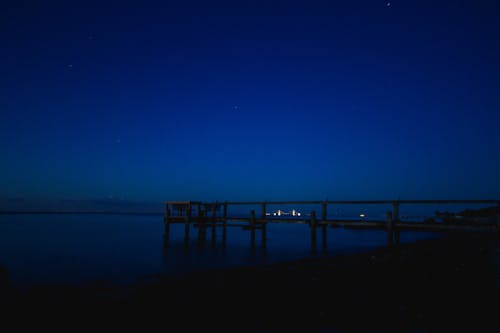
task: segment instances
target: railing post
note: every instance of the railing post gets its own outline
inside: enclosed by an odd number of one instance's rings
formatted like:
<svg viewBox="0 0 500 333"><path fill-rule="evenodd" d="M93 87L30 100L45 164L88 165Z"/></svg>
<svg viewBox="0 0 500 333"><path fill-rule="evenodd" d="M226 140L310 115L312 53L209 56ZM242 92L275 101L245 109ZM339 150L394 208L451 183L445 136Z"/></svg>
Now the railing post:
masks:
<svg viewBox="0 0 500 333"><path fill-rule="evenodd" d="M266 204L264 201L261 205L261 219L265 219L266 217Z"/></svg>
<svg viewBox="0 0 500 333"><path fill-rule="evenodd" d="M227 202L224 202L223 211L223 215L225 221L227 218L227 210L228 206Z"/></svg>

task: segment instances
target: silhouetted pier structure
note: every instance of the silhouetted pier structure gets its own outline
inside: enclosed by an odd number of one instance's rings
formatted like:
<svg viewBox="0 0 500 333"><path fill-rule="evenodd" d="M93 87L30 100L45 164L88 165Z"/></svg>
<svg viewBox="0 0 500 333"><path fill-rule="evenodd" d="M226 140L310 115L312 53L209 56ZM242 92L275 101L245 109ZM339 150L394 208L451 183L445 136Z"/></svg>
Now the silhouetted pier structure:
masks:
<svg viewBox="0 0 500 333"><path fill-rule="evenodd" d="M185 243L188 244L191 226L198 229L198 237L200 242L206 240L208 228L211 232L212 242L215 242L217 226L222 228L222 240L225 245L227 227L239 227L249 231L252 246L255 246L256 232L261 231L261 243L265 246L267 223L299 223L309 225L312 251L316 253L317 243L317 230L321 230L321 238L323 250L327 249L327 227L342 227L346 228L386 230L388 237L388 246L399 243L399 232L404 230L437 232L448 231L477 232L500 232L500 213L485 223L465 219L459 223L441 223L428 221L402 221L400 217L400 205L491 204L496 205L500 209L500 200L400 200L336 201L326 200L328 201L267 201L245 202L215 202L205 203L198 201L166 201L165 206L165 236L168 240L170 224L175 223L185 223ZM330 218L328 214L328 209L336 205L388 205L393 208L385 213L385 219L377 220ZM269 214L267 208L272 205L277 206L293 205L298 206L316 206L321 213L317 215L316 210L311 210L308 214L300 213L282 216L279 209L277 214ZM260 207L260 214L256 215L255 209L250 209L247 216L228 216L228 210L229 206L255 206Z"/></svg>

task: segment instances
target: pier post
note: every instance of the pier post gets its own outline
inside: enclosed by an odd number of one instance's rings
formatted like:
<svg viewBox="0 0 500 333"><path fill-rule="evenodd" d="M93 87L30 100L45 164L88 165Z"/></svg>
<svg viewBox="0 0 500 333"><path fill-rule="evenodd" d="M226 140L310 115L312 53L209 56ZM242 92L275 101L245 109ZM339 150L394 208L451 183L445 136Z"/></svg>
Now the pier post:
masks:
<svg viewBox="0 0 500 333"><path fill-rule="evenodd" d="M164 219L165 229L165 233L164 235L167 240L168 240L170 228L170 223L169 218L170 214L169 207L168 203L166 203L165 208L165 215Z"/></svg>
<svg viewBox="0 0 500 333"><path fill-rule="evenodd" d="M394 219L391 211L387 211L386 214L386 224L388 239L388 246L392 246L393 244L393 233Z"/></svg>
<svg viewBox="0 0 500 333"><path fill-rule="evenodd" d="M393 205L393 219L394 223L398 223L399 221L399 202L394 202Z"/></svg>
<svg viewBox="0 0 500 333"><path fill-rule="evenodd" d="M250 221L251 239L251 244L253 248L255 245L255 211L253 210L251 210L250 215Z"/></svg>
<svg viewBox="0 0 500 333"><path fill-rule="evenodd" d="M169 222L170 212L169 205L167 202L165 205L165 215L164 220L165 224L168 224Z"/></svg>
<svg viewBox="0 0 500 333"><path fill-rule="evenodd" d="M262 244L265 245L267 240L266 230L267 224L267 222L263 222L262 225Z"/></svg>
<svg viewBox="0 0 500 333"><path fill-rule="evenodd" d="M312 253L315 254L317 246L316 247L317 241L316 228L317 226L316 215L315 211L312 211L311 214L310 226L311 230L311 241Z"/></svg>
<svg viewBox="0 0 500 333"><path fill-rule="evenodd" d="M198 245L201 249L202 248L205 246L206 240L206 221L202 221L202 222L198 224Z"/></svg>
<svg viewBox="0 0 500 333"><path fill-rule="evenodd" d="M201 207L201 203L197 203L197 218L199 222L202 212Z"/></svg>
<svg viewBox="0 0 500 333"><path fill-rule="evenodd" d="M222 247L225 248L226 246L227 235L226 232L226 228L224 225L222 232Z"/></svg>
<svg viewBox="0 0 500 333"><path fill-rule="evenodd" d="M218 203L216 201L215 203L212 207L211 227L212 237L212 241L214 244L216 237L216 212Z"/></svg>
<svg viewBox="0 0 500 333"><path fill-rule="evenodd" d="M165 223L164 237L168 240L170 231L170 223L168 222Z"/></svg>
<svg viewBox="0 0 500 333"><path fill-rule="evenodd" d="M167 222L165 225L165 230L163 242L164 247L164 251L166 251L168 249L169 241L169 225Z"/></svg>
<svg viewBox="0 0 500 333"><path fill-rule="evenodd" d="M190 235L190 225L187 221L185 224L184 242L185 247L187 248L189 245Z"/></svg>
<svg viewBox="0 0 500 333"><path fill-rule="evenodd" d="M188 220L190 221L192 216L192 206L190 202L189 202L186 208L186 215Z"/></svg>
<svg viewBox="0 0 500 333"><path fill-rule="evenodd" d="M497 232L500 232L500 202L497 202L497 209L496 222Z"/></svg>
<svg viewBox="0 0 500 333"><path fill-rule="evenodd" d="M225 247L226 243L226 233L227 215L227 209L228 205L227 202L224 202L223 209L223 218L222 222L223 226L222 231L222 239L223 247Z"/></svg>
<svg viewBox="0 0 500 333"><path fill-rule="evenodd" d="M265 219L266 217L266 204L264 201L261 205L261 219Z"/></svg>
<svg viewBox="0 0 500 333"><path fill-rule="evenodd" d="M322 225L321 224L322 230L322 248L324 253L328 252L327 251L327 225L324 221Z"/></svg>
<svg viewBox="0 0 500 333"><path fill-rule="evenodd" d="M322 221L326 221L327 219L327 203L325 200L322 204Z"/></svg>

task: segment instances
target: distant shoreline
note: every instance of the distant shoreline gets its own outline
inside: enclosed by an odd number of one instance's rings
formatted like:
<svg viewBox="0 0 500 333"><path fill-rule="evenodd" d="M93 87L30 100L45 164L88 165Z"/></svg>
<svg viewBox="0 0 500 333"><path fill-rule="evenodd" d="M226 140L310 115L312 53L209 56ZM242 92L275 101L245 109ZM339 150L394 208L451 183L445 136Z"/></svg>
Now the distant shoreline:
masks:
<svg viewBox="0 0 500 333"><path fill-rule="evenodd" d="M0 215L64 215L123 215L148 215L161 216L165 214L161 212L130 212L108 211L0 211Z"/></svg>

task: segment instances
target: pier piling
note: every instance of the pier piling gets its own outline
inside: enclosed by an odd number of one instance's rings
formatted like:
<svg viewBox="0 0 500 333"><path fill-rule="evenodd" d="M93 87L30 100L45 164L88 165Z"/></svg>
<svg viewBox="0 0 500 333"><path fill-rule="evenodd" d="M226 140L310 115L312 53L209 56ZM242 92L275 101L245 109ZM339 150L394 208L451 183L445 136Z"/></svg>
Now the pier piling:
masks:
<svg viewBox="0 0 500 333"><path fill-rule="evenodd" d="M211 226L211 231L212 243L215 243L216 235L216 214L218 203L216 202L212 207Z"/></svg>
<svg viewBox="0 0 500 333"><path fill-rule="evenodd" d="M255 211L253 210L251 210L250 215L250 221L249 219L250 224L251 236L251 242L253 248L255 245Z"/></svg>
<svg viewBox="0 0 500 333"><path fill-rule="evenodd" d="M317 224L316 215L315 211L312 211L311 214L310 224L311 234L311 241L312 253L314 254L316 253L317 245L317 235L316 231Z"/></svg>
<svg viewBox="0 0 500 333"><path fill-rule="evenodd" d="M327 224L322 223L324 224L321 225L322 231L322 249L325 254L327 251Z"/></svg>
<svg viewBox="0 0 500 333"><path fill-rule="evenodd" d="M267 240L267 222L263 222L262 225L262 244L265 245Z"/></svg>
<svg viewBox="0 0 500 333"><path fill-rule="evenodd" d="M388 240L387 239L388 245L388 246L392 246L393 242L393 233L394 219L391 211L387 211L386 214L386 225Z"/></svg>
<svg viewBox="0 0 500 333"><path fill-rule="evenodd" d="M187 221L185 224L184 241L185 247L187 247L189 246L190 236L190 225Z"/></svg>
<svg viewBox="0 0 500 333"><path fill-rule="evenodd" d="M322 202L322 221L326 221L327 219L327 202Z"/></svg>

